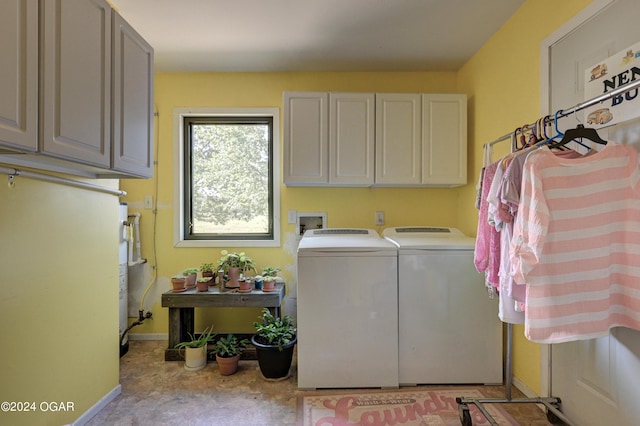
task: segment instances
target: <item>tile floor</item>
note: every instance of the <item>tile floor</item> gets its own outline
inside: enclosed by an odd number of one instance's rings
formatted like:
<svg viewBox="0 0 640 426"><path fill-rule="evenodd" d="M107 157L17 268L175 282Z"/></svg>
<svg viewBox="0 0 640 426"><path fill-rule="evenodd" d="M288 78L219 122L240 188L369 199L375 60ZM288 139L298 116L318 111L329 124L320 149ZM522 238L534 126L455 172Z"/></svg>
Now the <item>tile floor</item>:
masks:
<svg viewBox="0 0 640 426"><path fill-rule="evenodd" d="M167 341L131 341L128 353L121 358L120 377L122 393L89 421L88 426L117 425L147 425L284 426L296 424L296 398L305 392L297 389L295 356L291 376L286 380L273 382L262 379L255 360L240 361L239 371L231 376L219 376L216 362L210 362L204 370L196 372L185 371L181 362L164 362L164 350L167 346ZM503 404L504 408L523 426L543 426L549 424L543 411L534 404ZM505 386L485 386L485 390L491 398L505 398ZM512 398L522 398L522 394L515 387L512 392Z"/></svg>

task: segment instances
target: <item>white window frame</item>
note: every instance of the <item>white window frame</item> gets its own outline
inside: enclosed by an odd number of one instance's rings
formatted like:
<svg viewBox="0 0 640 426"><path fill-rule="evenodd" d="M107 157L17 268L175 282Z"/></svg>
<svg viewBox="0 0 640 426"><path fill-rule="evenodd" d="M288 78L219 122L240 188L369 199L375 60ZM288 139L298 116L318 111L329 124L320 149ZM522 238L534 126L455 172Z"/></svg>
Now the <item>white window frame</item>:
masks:
<svg viewBox="0 0 640 426"><path fill-rule="evenodd" d="M280 131L279 108L174 108L174 198L173 202L174 212L174 247L280 247ZM184 205L183 201L184 193L184 118L191 116L270 116L273 120L273 150L271 159L273 167L273 239L266 240L262 239L224 240L185 240L183 221L184 223Z"/></svg>

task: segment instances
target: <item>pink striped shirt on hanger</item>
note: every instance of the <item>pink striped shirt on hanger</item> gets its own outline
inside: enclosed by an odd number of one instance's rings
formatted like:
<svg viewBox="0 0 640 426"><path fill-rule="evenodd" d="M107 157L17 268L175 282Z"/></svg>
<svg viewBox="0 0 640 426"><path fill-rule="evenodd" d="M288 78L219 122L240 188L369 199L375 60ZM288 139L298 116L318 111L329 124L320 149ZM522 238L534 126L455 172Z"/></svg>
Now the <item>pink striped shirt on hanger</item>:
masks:
<svg viewBox="0 0 640 426"><path fill-rule="evenodd" d="M633 147L609 142L601 152L577 159L559 159L545 146L528 155L524 165L522 194L510 249L512 260L512 274L517 283L526 283L525 336L530 340L542 343L555 343L600 337L607 334L611 327L622 326L640 330L640 194L637 152Z"/></svg>

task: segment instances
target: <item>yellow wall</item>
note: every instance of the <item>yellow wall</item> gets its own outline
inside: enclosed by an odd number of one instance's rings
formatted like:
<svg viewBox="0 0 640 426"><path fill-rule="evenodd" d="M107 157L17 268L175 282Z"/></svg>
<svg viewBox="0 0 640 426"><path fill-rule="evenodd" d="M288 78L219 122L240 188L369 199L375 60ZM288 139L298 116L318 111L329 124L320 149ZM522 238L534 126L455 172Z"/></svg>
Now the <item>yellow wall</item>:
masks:
<svg viewBox="0 0 640 426"><path fill-rule="evenodd" d="M456 74L438 72L418 73L159 73L155 75L156 129L158 140L158 164L156 176L150 180L122 180L122 186L128 193L129 209L141 212L141 232L143 236L143 256L151 258L153 227L152 211L141 208L144 194L154 194L158 184L157 244L158 276L157 284L164 292L170 288L169 277L186 268L217 260L222 248L173 248L173 241L174 175L174 129L173 109L179 107L277 107L282 110L282 91L345 91L440 93L455 92ZM386 226L416 224L455 226L458 204L457 189L321 188L289 188L281 185L281 248L233 248L233 250L244 251L256 261L259 267L270 265L280 267L291 291L293 283L293 266L295 257L294 226L287 223L287 211L291 209L303 212L327 211L329 227L350 226L374 228L374 211L385 210ZM251 332L258 311L240 309L233 312L217 310L208 311L197 310L196 326L197 332L213 322L216 332L235 331ZM132 330L132 333L167 333L167 310L156 301L144 304L153 311L154 319Z"/></svg>
<svg viewBox="0 0 640 426"><path fill-rule="evenodd" d="M119 384L118 313L118 197L19 177L11 190L4 180L0 185L0 337L0 401L31 401L36 403L36 412L0 413L0 424L25 425L59 425L73 422ZM73 402L75 412L41 412L40 402ZM104 184L117 187L117 180Z"/></svg>
<svg viewBox="0 0 640 426"><path fill-rule="evenodd" d="M476 180L482 165L482 145L499 137L524 124L534 122L540 115L540 43L591 2L587 0L568 0L560 2L553 0L528 0L517 12L458 73L459 91L469 94L469 144L471 163L470 175ZM536 393L540 393L540 346L527 341L523 336L523 326L514 326L514 376L523 382ZM468 232L477 227L477 215L470 214L467 209L461 209L458 226ZM464 199L460 205L471 205L475 192L469 185L460 196ZM494 160L509 150L509 143L505 142L495 146Z"/></svg>

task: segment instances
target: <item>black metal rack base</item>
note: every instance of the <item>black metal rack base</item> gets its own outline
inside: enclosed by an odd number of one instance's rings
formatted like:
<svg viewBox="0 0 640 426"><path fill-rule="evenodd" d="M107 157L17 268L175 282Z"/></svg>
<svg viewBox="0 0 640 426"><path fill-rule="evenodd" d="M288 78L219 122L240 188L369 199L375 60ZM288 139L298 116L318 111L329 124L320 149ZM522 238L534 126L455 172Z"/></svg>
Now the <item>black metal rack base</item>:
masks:
<svg viewBox="0 0 640 426"><path fill-rule="evenodd" d="M475 405L489 422L493 426L500 426L493 418L483 405L490 403L532 403L544 405L547 409L547 418L551 424L556 424L561 421L569 426L573 424L559 410L561 402L559 398L550 397L546 398L539 397L535 398L505 399L490 399L470 398L458 397L456 400L462 426L472 426L472 422L470 413L469 404Z"/></svg>

